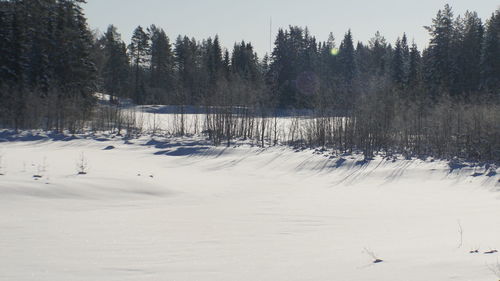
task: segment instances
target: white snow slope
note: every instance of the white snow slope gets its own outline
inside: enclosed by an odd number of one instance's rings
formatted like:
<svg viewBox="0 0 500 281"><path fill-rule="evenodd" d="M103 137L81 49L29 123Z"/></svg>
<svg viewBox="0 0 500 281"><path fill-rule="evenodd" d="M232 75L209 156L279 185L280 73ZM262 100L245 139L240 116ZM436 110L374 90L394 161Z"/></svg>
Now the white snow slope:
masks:
<svg viewBox="0 0 500 281"><path fill-rule="evenodd" d="M358 156L347 156L340 160L325 153L281 147L263 149L246 145L228 148L214 147L197 138L143 139L127 141L117 138L58 140L21 138L14 141L0 142L2 160L0 182L0 280L89 281L98 280L247 281L293 281L370 280L399 281L460 280L495 281L500 279L499 253L483 254L491 250L500 249L500 200L498 171L464 167L453 171L444 161L386 160L379 157L368 163L360 162ZM88 164L88 175L77 175L76 163L83 152ZM35 173L43 177L36 181ZM382 263L372 263L377 257ZM468 253L477 249L480 253Z"/></svg>

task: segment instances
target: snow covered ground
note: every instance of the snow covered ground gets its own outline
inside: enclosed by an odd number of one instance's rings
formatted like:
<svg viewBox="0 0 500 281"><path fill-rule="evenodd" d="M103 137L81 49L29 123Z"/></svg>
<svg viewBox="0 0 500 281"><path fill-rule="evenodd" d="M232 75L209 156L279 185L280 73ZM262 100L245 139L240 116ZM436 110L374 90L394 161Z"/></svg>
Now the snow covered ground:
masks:
<svg viewBox="0 0 500 281"><path fill-rule="evenodd" d="M500 170L465 167L454 169L442 161L376 159L367 163L356 156L334 157L324 152L283 147L261 148L244 145L228 148L211 146L200 138L139 139L131 140L101 136L95 139L46 137L15 138L0 143L1 166L0 189L0 280L44 280L48 281L89 280L261 281L392 280L397 281L460 280L495 281L500 279L499 253L483 254L500 247ZM82 153L87 164L86 175L77 175ZM372 263L377 257L382 263Z"/></svg>

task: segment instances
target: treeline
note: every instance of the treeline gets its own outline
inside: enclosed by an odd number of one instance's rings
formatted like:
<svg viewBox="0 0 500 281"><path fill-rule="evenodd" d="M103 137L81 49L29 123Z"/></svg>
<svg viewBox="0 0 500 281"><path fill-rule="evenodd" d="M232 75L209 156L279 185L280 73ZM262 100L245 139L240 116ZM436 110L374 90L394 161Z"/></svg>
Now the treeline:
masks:
<svg viewBox="0 0 500 281"><path fill-rule="evenodd" d="M234 104L245 105L253 104L256 98L264 92L265 85L264 81L265 71L264 66L255 53L251 43L242 42L235 44L232 51L224 50L220 44L218 36L201 41L185 36L179 36L172 44L163 29L153 25L147 28L139 26L135 30L128 46L122 41L120 34L112 24L104 34L95 41L97 67L99 71L99 90L114 97L130 97L138 104L171 104L194 105L220 105L221 101L220 92L231 90L231 98ZM234 87L240 88L235 92Z"/></svg>
<svg viewBox="0 0 500 281"><path fill-rule="evenodd" d="M293 26L278 31L273 52L260 59L255 52L251 43L236 43L230 51L221 47L218 36L199 41L194 38L180 36L172 43L164 30L154 25L145 29L140 26L135 29L130 45L126 46L115 27L111 25L104 35L96 40L96 47L101 90L114 96L130 97L140 104L147 103L205 105L220 105L219 93L228 89L231 93L229 98L234 105L252 105L257 102L264 103L271 107L290 108L315 108L326 103L341 110L352 109L353 104L363 92L371 91L373 83L389 83L392 88L411 96L421 96L435 99L444 96L477 100L498 96L500 87L499 37L500 12L496 11L485 25L475 12L467 12L462 16L455 17L450 6L439 11L431 26L426 27L431 36L429 47L421 52L415 43L410 42L404 33L392 46L378 31L368 43L355 42L351 31L347 32L339 43L331 33L327 41L320 42L305 28Z"/></svg>
<svg viewBox="0 0 500 281"><path fill-rule="evenodd" d="M0 121L3 127L18 128L43 128L60 130L69 129L73 131L82 127L83 121L89 118L95 102L93 95L96 88L97 71L91 54L94 44L93 37L88 28L81 6L82 0L7 1L1 0L0 5Z"/></svg>
<svg viewBox="0 0 500 281"><path fill-rule="evenodd" d="M292 130L302 132L288 141L297 144L329 147L342 151L363 151L368 158L378 151L400 153L410 156L432 155L447 158L458 157L471 159L500 161L500 9L484 22L472 11L456 17L448 5L438 12L427 29L431 36L429 46L422 51L403 33L392 45L378 32L366 43L355 41L350 30L338 41L331 33L327 41L319 41L305 28L293 26L278 31L272 53L259 58L250 42L237 42L230 50L221 46L218 36L201 40L180 35L172 42L163 29L154 25L136 28L128 46L112 24L103 35L89 30L81 6L84 0L0 0L0 125L10 128L38 128L75 131L84 128L87 120L115 114L113 118L106 118L107 127L117 125L121 129L123 125L119 119L119 98L129 98L138 104L162 104L179 105L181 112L184 105L203 106L207 111L205 130L216 143L233 138L256 138L264 144L272 118L284 109L306 109L312 112L307 126ZM109 94L117 107L109 112L95 106L94 91ZM275 126L272 144L278 142Z"/></svg>

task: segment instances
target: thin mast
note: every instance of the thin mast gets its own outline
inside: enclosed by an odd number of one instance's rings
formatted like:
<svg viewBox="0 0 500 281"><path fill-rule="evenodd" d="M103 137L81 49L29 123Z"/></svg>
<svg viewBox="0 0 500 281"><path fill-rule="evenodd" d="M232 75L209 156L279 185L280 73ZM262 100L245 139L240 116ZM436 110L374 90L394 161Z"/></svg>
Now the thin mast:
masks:
<svg viewBox="0 0 500 281"><path fill-rule="evenodd" d="M272 17L270 17L270 26L269 41L269 56L271 56L272 50Z"/></svg>

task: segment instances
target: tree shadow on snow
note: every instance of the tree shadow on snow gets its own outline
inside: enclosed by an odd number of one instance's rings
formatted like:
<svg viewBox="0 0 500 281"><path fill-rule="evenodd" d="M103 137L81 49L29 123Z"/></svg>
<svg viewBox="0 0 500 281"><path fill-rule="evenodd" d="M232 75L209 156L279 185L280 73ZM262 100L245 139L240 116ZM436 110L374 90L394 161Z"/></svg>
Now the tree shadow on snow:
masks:
<svg viewBox="0 0 500 281"><path fill-rule="evenodd" d="M183 147L191 147L204 146L208 146L209 144L205 142L201 141L197 141L173 142L160 141L153 139L151 139L146 143L142 145L147 146L154 146L155 148L162 149L172 148Z"/></svg>
<svg viewBox="0 0 500 281"><path fill-rule="evenodd" d="M76 139L80 139L79 137L72 135L66 135L62 133L52 132L41 134L43 133L26 131L21 133L17 133L14 131L7 130L0 132L0 142L23 142L46 141L71 141ZM95 139L98 140L100 139Z"/></svg>
<svg viewBox="0 0 500 281"><path fill-rule="evenodd" d="M154 155L178 156L187 156L204 154L211 148L209 147L179 147L173 150L163 150L155 152Z"/></svg>

